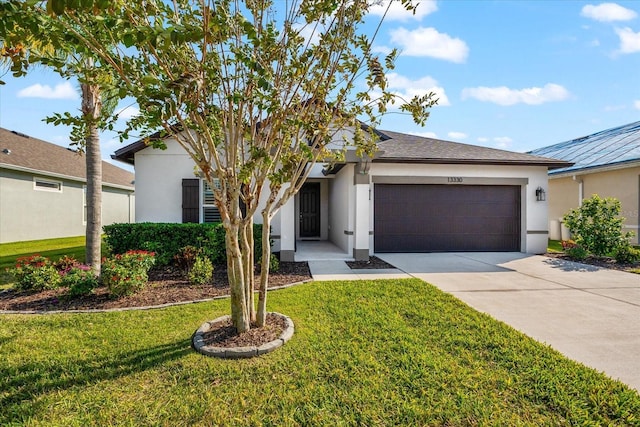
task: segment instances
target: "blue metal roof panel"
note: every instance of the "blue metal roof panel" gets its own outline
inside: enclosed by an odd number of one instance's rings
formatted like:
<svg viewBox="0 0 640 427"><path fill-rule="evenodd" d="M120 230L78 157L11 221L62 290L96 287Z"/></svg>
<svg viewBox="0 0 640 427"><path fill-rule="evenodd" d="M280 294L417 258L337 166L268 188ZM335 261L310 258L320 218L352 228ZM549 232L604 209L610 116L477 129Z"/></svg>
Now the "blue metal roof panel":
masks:
<svg viewBox="0 0 640 427"><path fill-rule="evenodd" d="M640 159L640 121L602 131L583 137L534 150L530 152L531 154L573 162L575 165L565 168L556 169L549 173L554 174L632 161Z"/></svg>

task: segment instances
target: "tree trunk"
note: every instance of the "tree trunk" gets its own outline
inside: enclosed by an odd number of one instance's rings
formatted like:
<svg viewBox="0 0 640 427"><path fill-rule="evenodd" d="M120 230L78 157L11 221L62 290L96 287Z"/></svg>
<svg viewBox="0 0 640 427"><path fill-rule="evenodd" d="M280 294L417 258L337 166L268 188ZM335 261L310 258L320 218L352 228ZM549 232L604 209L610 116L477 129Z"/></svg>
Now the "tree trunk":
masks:
<svg viewBox="0 0 640 427"><path fill-rule="evenodd" d="M256 314L254 302L254 285L255 281L254 276L254 266L255 262L254 257L254 247L253 224L252 218L248 218L243 221L241 236L241 246L243 255L245 282L245 301L249 311L251 323L256 321Z"/></svg>
<svg viewBox="0 0 640 427"><path fill-rule="evenodd" d="M101 263L101 242L102 222L101 218L102 202L102 165L100 143L97 121L101 113L101 101L99 87L83 83L81 87L82 93L82 113L87 120L88 132L85 140L86 188L87 219L86 224L86 264L90 265L96 275L100 275Z"/></svg>
<svg viewBox="0 0 640 427"><path fill-rule="evenodd" d="M230 288L231 315L233 324L239 334L250 329L250 310L247 304L245 281L245 270L243 255L240 248L239 235L239 226L234 224L225 224L225 234L227 257L227 272Z"/></svg>
<svg viewBox="0 0 640 427"><path fill-rule="evenodd" d="M265 211L263 211L262 245L261 268L259 289L258 304L256 323L258 327L264 326L266 321L266 307L268 280L270 265L271 250L269 238L270 238L270 227L271 215Z"/></svg>

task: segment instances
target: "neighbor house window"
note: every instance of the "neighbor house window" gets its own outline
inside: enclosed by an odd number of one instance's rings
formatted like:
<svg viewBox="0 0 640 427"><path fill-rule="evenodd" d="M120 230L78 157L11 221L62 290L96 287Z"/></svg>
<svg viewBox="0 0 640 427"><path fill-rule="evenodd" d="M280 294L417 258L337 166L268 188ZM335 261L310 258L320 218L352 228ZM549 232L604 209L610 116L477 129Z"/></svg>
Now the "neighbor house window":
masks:
<svg viewBox="0 0 640 427"><path fill-rule="evenodd" d="M215 205L213 191L211 187L206 180L202 180L202 222L206 223L221 222L221 217L219 211ZM216 188L220 188L220 183L218 179L214 179L214 184Z"/></svg>
<svg viewBox="0 0 640 427"><path fill-rule="evenodd" d="M58 192L62 192L62 182L49 180L38 178L34 178L34 190L43 191Z"/></svg>

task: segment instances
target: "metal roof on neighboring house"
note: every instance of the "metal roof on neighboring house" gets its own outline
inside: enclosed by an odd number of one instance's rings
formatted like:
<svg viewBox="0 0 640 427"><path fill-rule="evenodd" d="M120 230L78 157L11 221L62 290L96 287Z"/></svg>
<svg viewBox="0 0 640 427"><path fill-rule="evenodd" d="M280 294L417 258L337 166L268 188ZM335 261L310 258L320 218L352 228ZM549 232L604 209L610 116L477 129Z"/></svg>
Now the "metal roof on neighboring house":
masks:
<svg viewBox="0 0 640 427"><path fill-rule="evenodd" d="M575 163L571 166L554 170L551 174L576 171L587 169L617 165L622 166L626 163L640 161L640 121L605 130L586 136L530 151L533 154L560 159Z"/></svg>
<svg viewBox="0 0 640 427"><path fill-rule="evenodd" d="M86 181L85 158L73 150L26 135L21 133L0 128L0 168L5 168L24 171L49 176ZM107 162L102 161L102 176L103 184L134 189L134 174Z"/></svg>

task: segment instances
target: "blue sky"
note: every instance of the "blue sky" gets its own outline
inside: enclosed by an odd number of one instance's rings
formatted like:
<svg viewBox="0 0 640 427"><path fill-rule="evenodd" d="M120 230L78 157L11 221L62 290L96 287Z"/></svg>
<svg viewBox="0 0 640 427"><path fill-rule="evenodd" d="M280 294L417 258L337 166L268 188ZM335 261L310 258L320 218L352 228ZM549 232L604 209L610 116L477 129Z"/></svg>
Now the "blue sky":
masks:
<svg viewBox="0 0 640 427"><path fill-rule="evenodd" d="M421 2L415 15L407 14L394 4L376 40L375 49L383 54L395 46L402 51L390 81L392 90L406 97L435 90L440 99L424 128L414 125L410 118L393 112L383 119L381 128L460 142L516 151L526 151L583 136L601 130L640 120L640 1L597 2L560 0L528 1L441 0ZM14 79L8 74L3 77L7 84L0 87L0 126L62 145L68 145L68 129L46 124L41 119L56 112L77 111L79 103L76 83L65 81L44 69L34 69L26 78ZM122 145L111 132L101 135L103 155L106 159Z"/></svg>

